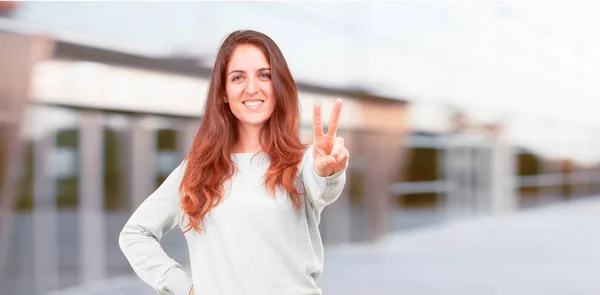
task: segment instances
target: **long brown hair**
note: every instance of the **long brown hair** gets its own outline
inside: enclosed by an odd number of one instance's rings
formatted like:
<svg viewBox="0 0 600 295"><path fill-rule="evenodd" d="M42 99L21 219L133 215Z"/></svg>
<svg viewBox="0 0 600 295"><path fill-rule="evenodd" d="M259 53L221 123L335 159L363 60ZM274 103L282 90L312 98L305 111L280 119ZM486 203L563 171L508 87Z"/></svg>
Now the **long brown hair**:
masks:
<svg viewBox="0 0 600 295"><path fill-rule="evenodd" d="M209 86L208 95L201 124L188 157L185 171L180 188L180 195L183 211L189 218L188 230L200 231L203 219L210 210L218 205L223 199L224 183L233 177L236 167L231 158L233 146L238 141L237 119L224 102L226 69L236 47L240 45L252 45L262 50L270 64L271 69L273 90L276 101L274 111L263 127L260 134L260 142L262 149L270 158L270 166L265 176L265 184L269 192L275 197L276 187L283 187L287 192L295 208L299 209L301 205L300 199L302 193L297 181L297 174L306 146L301 142L299 133L300 109L296 85L283 55L274 41L263 33L249 30L232 32L222 43L217 55Z"/></svg>

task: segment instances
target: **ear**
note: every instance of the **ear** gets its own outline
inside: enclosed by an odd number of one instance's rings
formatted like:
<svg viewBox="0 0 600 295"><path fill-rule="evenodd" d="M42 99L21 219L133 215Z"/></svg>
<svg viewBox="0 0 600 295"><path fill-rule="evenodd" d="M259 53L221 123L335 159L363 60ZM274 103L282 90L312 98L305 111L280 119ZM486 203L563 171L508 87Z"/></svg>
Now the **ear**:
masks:
<svg viewBox="0 0 600 295"><path fill-rule="evenodd" d="M224 98L224 103L228 103L228 100L226 95Z"/></svg>

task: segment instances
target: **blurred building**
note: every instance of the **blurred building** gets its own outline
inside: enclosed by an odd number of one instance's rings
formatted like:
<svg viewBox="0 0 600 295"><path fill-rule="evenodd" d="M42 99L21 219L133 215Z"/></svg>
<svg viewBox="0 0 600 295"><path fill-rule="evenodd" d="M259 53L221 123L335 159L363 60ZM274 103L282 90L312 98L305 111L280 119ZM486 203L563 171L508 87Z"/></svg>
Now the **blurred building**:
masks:
<svg viewBox="0 0 600 295"><path fill-rule="evenodd" d="M132 273L117 246L117 234L133 209L155 189L185 156L200 122L210 73L209 59L183 53L172 55L152 55L142 51L43 33L0 18L0 157L1 202L0 284L7 294L34 294ZM325 87L301 80L298 84L302 110L302 136L305 143L311 140L312 103L321 101L324 115L330 112L335 98L342 97L345 101L339 134L345 138L352 157L347 186L342 197L324 212L321 228L326 246L349 242L376 241L388 232L488 214L501 214L522 208L593 195L600 191L598 158L574 161L581 148L599 146L589 138L594 129L582 134L580 142L562 142L552 135L577 133L579 126L555 128L551 124L528 123L529 117L498 123L477 118L478 108L467 111L395 97L342 87ZM181 236L173 233L162 240L167 252L185 264L187 259ZM0 2L0 15L14 15L15 2ZM411 71L403 71L398 88L413 83ZM425 52L416 59L404 54L398 63L419 59L431 63ZM441 75L421 85L433 88L446 77ZM550 153L533 147L561 147L561 153ZM340 59L347 62L360 54L351 53ZM413 61L413 71L423 66Z"/></svg>

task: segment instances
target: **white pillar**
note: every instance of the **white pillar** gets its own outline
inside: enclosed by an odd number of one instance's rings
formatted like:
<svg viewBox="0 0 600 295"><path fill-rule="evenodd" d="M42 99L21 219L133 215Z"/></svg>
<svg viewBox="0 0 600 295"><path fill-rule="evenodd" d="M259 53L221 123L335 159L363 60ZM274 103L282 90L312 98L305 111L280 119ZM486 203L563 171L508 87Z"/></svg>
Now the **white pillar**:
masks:
<svg viewBox="0 0 600 295"><path fill-rule="evenodd" d="M200 118L195 119L186 119L182 120L180 125L178 129L177 144L177 148L180 154L180 159L182 160L186 158L192 146L200 124Z"/></svg>
<svg viewBox="0 0 600 295"><path fill-rule="evenodd" d="M129 194L131 198L131 209L134 210L155 190L155 160L154 156L156 151L156 133L151 123L152 118L145 116L140 116L132 118L132 125L130 141L130 152L129 173L128 177L129 181Z"/></svg>
<svg viewBox="0 0 600 295"><path fill-rule="evenodd" d="M436 173L438 181L443 181L444 185L444 191L439 191L436 195L438 199L438 206L434 209L437 211L436 214L443 216L448 205L451 187L452 187L448 178L446 166L447 166L448 148L446 142L443 138L440 140L436 140L435 147L437 151L437 162Z"/></svg>
<svg viewBox="0 0 600 295"><path fill-rule="evenodd" d="M477 215L486 215L490 213L490 204L491 200L490 185L493 166L491 166L491 156L492 144L487 141L479 144L474 152L475 162L474 160L475 168L474 172L475 182L475 211Z"/></svg>
<svg viewBox="0 0 600 295"><path fill-rule="evenodd" d="M520 189L517 187L516 178L510 177L506 186L507 194L508 198L508 202L507 206L508 210L513 211L517 210L519 207L519 193ZM516 175L518 172L518 158L517 154L518 152L516 147L511 145L505 145L505 151L507 159L512 159L512 161L507 161L507 172L505 173L510 173L512 175Z"/></svg>
<svg viewBox="0 0 600 295"><path fill-rule="evenodd" d="M457 173L457 179L459 183L458 197L459 201L458 206L459 218L465 218L473 216L474 200L473 166L473 152L471 147L462 142L460 142L458 147L455 167L455 173Z"/></svg>
<svg viewBox="0 0 600 295"><path fill-rule="evenodd" d="M51 290L55 290L59 287L58 246L58 210L56 202L56 185L53 172L53 161L52 154L55 149L55 144L56 134L55 130L51 130L36 141L34 141L34 163L33 186L33 198L34 202L33 215L33 250L34 272L34 282L33 280L35 294L41 294Z"/></svg>
<svg viewBox="0 0 600 295"><path fill-rule="evenodd" d="M470 147L465 144L465 140L458 135L452 135L447 138L447 147L445 155L445 165L447 180L450 184L452 191L448 194L446 206L447 212L448 219L461 219L466 217L471 214L472 200L472 178L471 171L472 173Z"/></svg>
<svg viewBox="0 0 600 295"><path fill-rule="evenodd" d="M507 187L511 184L508 182L514 175L507 170L507 162L514 160L506 153L505 146L501 143L495 143L491 149L491 159L490 168L491 172L490 179L490 209L492 215L504 213L507 209L508 199L511 197L507 195Z"/></svg>
<svg viewBox="0 0 600 295"><path fill-rule="evenodd" d="M79 188L79 243L81 279L81 283L85 284L100 280L105 277L106 263L104 206L103 179L104 163L103 148L104 144L102 118L102 113L95 111L81 112L79 127L79 146L80 156L79 161L80 165L79 170L80 175Z"/></svg>
<svg viewBox="0 0 600 295"><path fill-rule="evenodd" d="M502 208L503 212L512 212L518 209L519 206L520 190L517 184L517 178L515 177L518 173L518 161L519 161L517 148L509 144L503 143L500 147L502 164L501 162L499 167L502 167L502 174L505 180L502 189L504 192L504 200Z"/></svg>
<svg viewBox="0 0 600 295"><path fill-rule="evenodd" d="M454 138L452 137L447 137L444 146L444 171L447 190L448 192L445 199L446 215L447 219L451 220L456 218L459 214L460 206L461 183L458 171L460 162L459 155L459 149Z"/></svg>

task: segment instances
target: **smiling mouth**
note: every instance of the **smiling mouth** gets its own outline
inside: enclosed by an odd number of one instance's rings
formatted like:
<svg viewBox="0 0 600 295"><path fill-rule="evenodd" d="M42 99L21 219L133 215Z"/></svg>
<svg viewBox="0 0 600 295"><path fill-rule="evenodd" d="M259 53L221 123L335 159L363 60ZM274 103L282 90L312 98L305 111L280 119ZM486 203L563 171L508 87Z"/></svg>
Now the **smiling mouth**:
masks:
<svg viewBox="0 0 600 295"><path fill-rule="evenodd" d="M248 100L242 103L247 107L251 109L255 109L259 107L263 104L264 100Z"/></svg>

